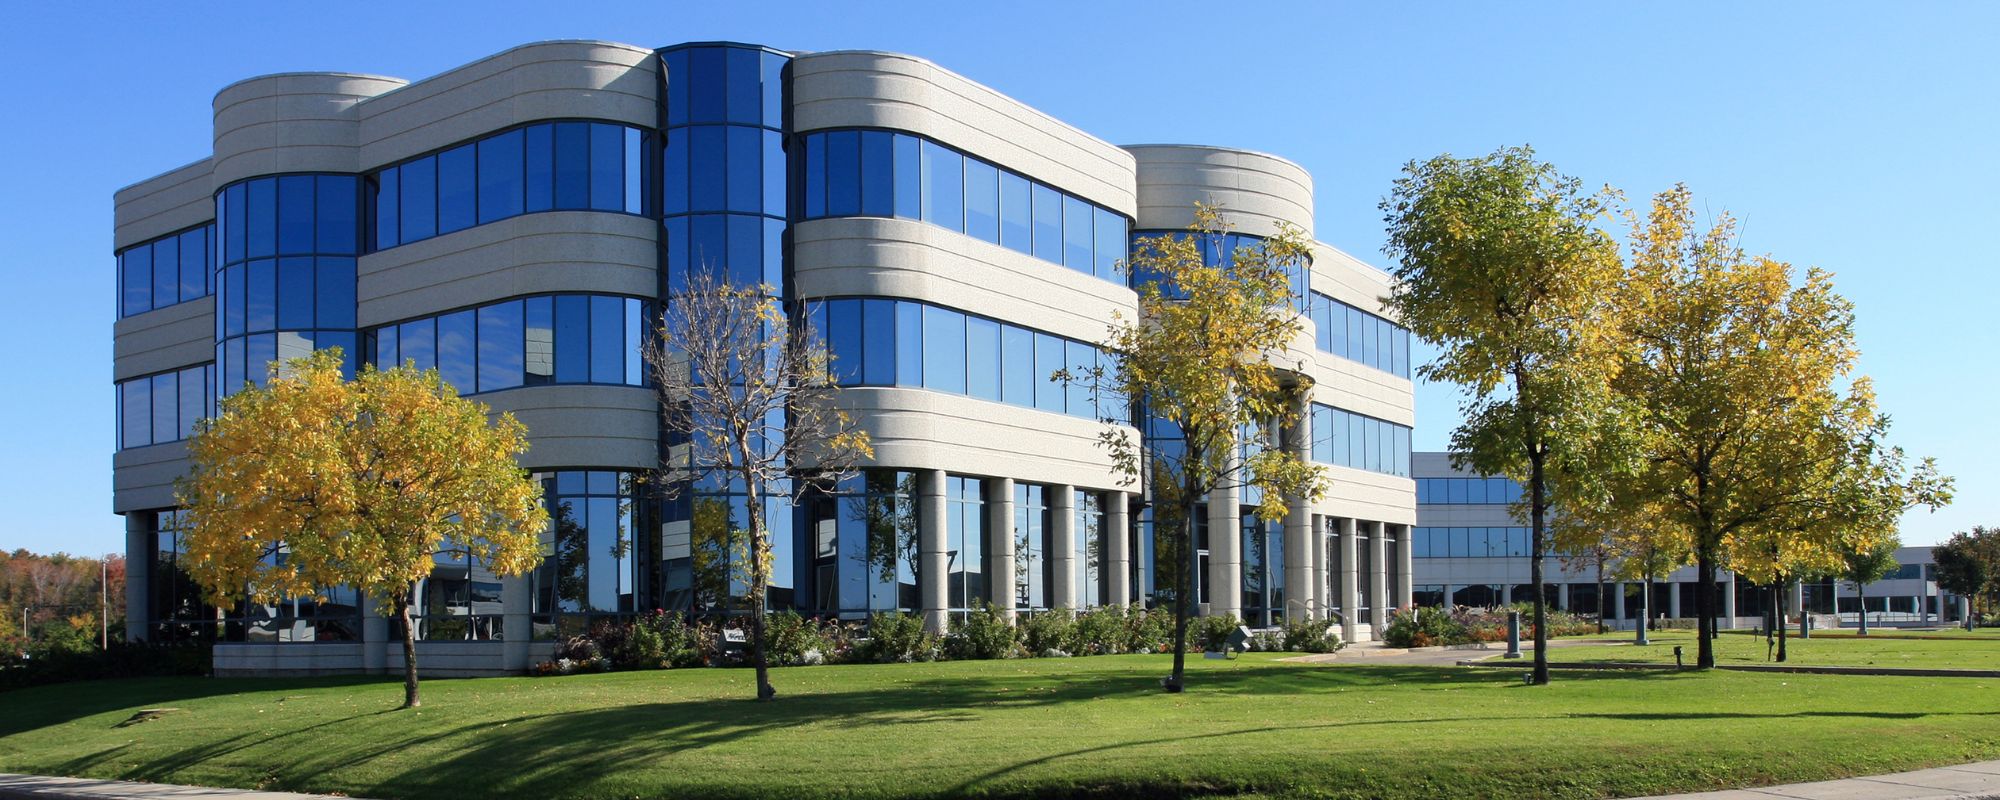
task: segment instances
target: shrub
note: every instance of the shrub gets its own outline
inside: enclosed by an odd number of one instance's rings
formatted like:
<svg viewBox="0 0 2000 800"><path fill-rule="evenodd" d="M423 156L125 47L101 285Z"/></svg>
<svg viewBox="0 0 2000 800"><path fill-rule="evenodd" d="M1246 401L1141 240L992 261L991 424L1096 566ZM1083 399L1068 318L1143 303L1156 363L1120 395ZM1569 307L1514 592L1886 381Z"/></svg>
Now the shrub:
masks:
<svg viewBox="0 0 2000 800"><path fill-rule="evenodd" d="M1019 649L1020 631L993 607L982 602L976 604L963 618L954 620L951 631L944 641L944 652L948 658L971 660L1002 659L1015 657Z"/></svg>
<svg viewBox="0 0 2000 800"><path fill-rule="evenodd" d="M1127 653L1157 653L1171 650L1173 630L1173 616L1171 611L1150 610L1136 604L1125 617L1124 648Z"/></svg>
<svg viewBox="0 0 2000 800"><path fill-rule="evenodd" d="M113 640L109 650L77 649L73 646L43 647L40 641L0 650L0 690L72 681L161 676L199 676L211 673L211 648L209 642L155 643L146 642L128 643Z"/></svg>
<svg viewBox="0 0 2000 800"><path fill-rule="evenodd" d="M925 631L921 616L896 612L874 614L870 619L867 627L868 639L856 648L856 657L861 660L879 663L930 661L937 659L939 647L936 637Z"/></svg>
<svg viewBox="0 0 2000 800"><path fill-rule="evenodd" d="M1198 644L1204 651L1219 652L1225 650L1230 635L1244 623L1234 615L1226 615L1221 617L1205 616L1190 620L1190 644Z"/></svg>
<svg viewBox="0 0 2000 800"><path fill-rule="evenodd" d="M1453 618L1451 612L1439 607L1416 607L1391 610L1381 634L1383 642L1394 647L1423 647L1469 641L1467 629L1463 623Z"/></svg>
<svg viewBox="0 0 2000 800"><path fill-rule="evenodd" d="M661 669L670 666L666 657L666 647L664 637L657 627L642 621L625 628L622 639L613 655L613 663L616 668L626 670L649 669Z"/></svg>
<svg viewBox="0 0 2000 800"><path fill-rule="evenodd" d="M1127 621L1125 608L1121 606L1108 606L1088 610L1077 615L1074 633L1075 646L1072 652L1078 655L1109 655L1127 652L1126 642Z"/></svg>
<svg viewBox="0 0 2000 800"><path fill-rule="evenodd" d="M826 663L832 647L829 637L823 632L820 623L791 611L784 611L766 616L765 631L766 656L771 664L783 666L806 666Z"/></svg>
<svg viewBox="0 0 2000 800"><path fill-rule="evenodd" d="M1066 657L1072 655L1077 647L1075 616L1065 608L1034 613L1027 617L1022 626L1021 634L1024 645L1031 657Z"/></svg>
<svg viewBox="0 0 2000 800"><path fill-rule="evenodd" d="M1327 620L1296 620L1287 622L1282 629L1283 649L1287 651L1310 653L1336 653L1345 646L1339 635L1337 627Z"/></svg>

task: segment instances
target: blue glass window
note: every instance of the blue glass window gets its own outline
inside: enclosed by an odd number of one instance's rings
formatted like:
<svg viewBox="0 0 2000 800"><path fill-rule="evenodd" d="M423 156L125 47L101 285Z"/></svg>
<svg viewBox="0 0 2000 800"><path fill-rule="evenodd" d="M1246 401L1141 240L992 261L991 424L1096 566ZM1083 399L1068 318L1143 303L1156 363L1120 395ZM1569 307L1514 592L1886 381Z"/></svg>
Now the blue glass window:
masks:
<svg viewBox="0 0 2000 800"><path fill-rule="evenodd" d="M961 394L966 392L965 337L965 315L951 310L932 306L923 306L923 384L925 388Z"/></svg>
<svg viewBox="0 0 2000 800"><path fill-rule="evenodd" d="M899 302L895 304L896 322L895 344L897 354L896 385L915 387L923 385L922 305L915 303Z"/></svg>
<svg viewBox="0 0 2000 800"><path fill-rule="evenodd" d="M722 122L726 120L726 62L723 48L704 48L689 49L689 80L681 84L689 94L688 122Z"/></svg>
<svg viewBox="0 0 2000 800"><path fill-rule="evenodd" d="M850 302L835 302L827 306L826 336L835 380L843 385L855 385L863 380L866 358L863 345L864 309L862 304Z"/></svg>
<svg viewBox="0 0 2000 800"><path fill-rule="evenodd" d="M218 218L219 225L225 226L226 233L224 237L225 261L231 264L246 257L247 215L247 183L238 183L226 188L223 193L223 212Z"/></svg>
<svg viewBox="0 0 2000 800"><path fill-rule="evenodd" d="M359 242L357 219L357 181L351 176L320 175L316 177L316 204L314 214L316 229L316 243L312 251L320 254L351 255L356 253Z"/></svg>
<svg viewBox="0 0 2000 800"><path fill-rule="evenodd" d="M249 262L246 269L246 330L250 332L268 331L275 328L276 296L275 266L273 260L263 259Z"/></svg>
<svg viewBox="0 0 2000 800"><path fill-rule="evenodd" d="M278 262L277 285L278 294L277 327L292 330L309 329L313 327L315 278L313 258L308 257L287 257Z"/></svg>
<svg viewBox="0 0 2000 800"><path fill-rule="evenodd" d="M523 130L523 182L525 195L522 207L525 212L547 211L553 208L554 162L553 126L544 124L529 126ZM684 192L684 171L682 188Z"/></svg>
<svg viewBox="0 0 2000 800"><path fill-rule="evenodd" d="M1001 332L1001 401L1012 404L1033 407L1035 403L1035 371L1034 333L1028 329L1006 324Z"/></svg>
<svg viewBox="0 0 2000 800"><path fill-rule="evenodd" d="M278 178L278 252L282 254L310 253L314 251L315 221L314 206L315 192L313 175L286 175Z"/></svg>
<svg viewBox="0 0 2000 800"><path fill-rule="evenodd" d="M476 320L473 311L468 310L444 315L437 318L437 358L438 368L443 379L462 395L476 390Z"/></svg>
<svg viewBox="0 0 2000 800"><path fill-rule="evenodd" d="M968 317L965 331L966 345L964 359L967 378L967 393L976 398L997 401L1001 399L1000 385L1001 353L1001 327L998 322L977 317Z"/></svg>
<svg viewBox="0 0 2000 800"><path fill-rule="evenodd" d="M689 203L691 211L721 211L727 209L728 175L726 160L726 136L724 127L702 126L682 130L688 138L691 162L690 173Z"/></svg>
<svg viewBox="0 0 2000 800"><path fill-rule="evenodd" d="M893 158L893 134L881 131L865 131L860 133L861 163L860 168L861 214L868 216L887 217L895 215L895 166ZM811 137L812 142L828 141L834 138L830 135ZM808 152L807 164L813 163L814 156ZM807 216L815 216L809 208Z"/></svg>
<svg viewBox="0 0 2000 800"><path fill-rule="evenodd" d="M1032 208L1034 253L1038 258L1057 263L1062 263L1062 196L1058 191L1036 182L1032 188Z"/></svg>
<svg viewBox="0 0 2000 800"><path fill-rule="evenodd" d="M1126 244L1128 240L1127 227L1123 218L1105 208L1093 208L1095 273L1097 277L1114 281L1118 279L1118 265L1126 257Z"/></svg>
<svg viewBox="0 0 2000 800"><path fill-rule="evenodd" d="M436 163L434 157L426 157L406 163L399 168L401 188L401 241L405 242L431 238L437 234L437 184Z"/></svg>
<svg viewBox="0 0 2000 800"><path fill-rule="evenodd" d="M1000 177L1000 188L1001 244L1018 252L1034 254L1030 207L1030 182L1024 177L1008 172L1001 172Z"/></svg>
<svg viewBox="0 0 2000 800"><path fill-rule="evenodd" d="M1089 274L1094 273L1095 267L1093 256L1092 209L1086 202L1066 194L1063 198L1063 263L1069 267Z"/></svg>
<svg viewBox="0 0 2000 800"><path fill-rule="evenodd" d="M894 164L893 172L895 191L894 213L896 217L910 219L923 219L923 177L920 165L921 140L916 137L904 134L895 134L893 138Z"/></svg>
<svg viewBox="0 0 2000 800"><path fill-rule="evenodd" d="M375 175L374 215L375 233L373 247L378 250L393 247L401 242L401 209L400 168L389 168Z"/></svg>
<svg viewBox="0 0 2000 800"><path fill-rule="evenodd" d="M601 123L591 123L590 165L591 209L605 211L625 211L624 168L624 130L623 126Z"/></svg>
<svg viewBox="0 0 2000 800"><path fill-rule="evenodd" d="M1045 410L1060 412L1067 411L1063 384L1051 378L1055 372L1065 367L1066 351L1064 340L1053 335L1036 332L1035 376L1036 380L1035 407Z"/></svg>
<svg viewBox="0 0 2000 800"><path fill-rule="evenodd" d="M276 250L277 205L275 201L276 180L257 180L248 182L247 215L247 257L254 258L274 255Z"/></svg>
<svg viewBox="0 0 2000 800"><path fill-rule="evenodd" d="M127 251L122 260L123 280L121 310L126 317L152 310L152 261L153 249L149 247L137 247Z"/></svg>
<svg viewBox="0 0 2000 800"><path fill-rule="evenodd" d="M482 392L521 386L524 382L524 360L523 305L518 300L479 308L477 312L478 324L478 391Z"/></svg>
<svg viewBox="0 0 2000 800"><path fill-rule="evenodd" d="M1066 359L1070 381L1057 383L1066 389L1068 413L1080 416L1092 416L1094 412L1091 389L1088 383L1089 371L1095 368L1096 350L1083 342L1067 341L1066 346L1067 352Z"/></svg>
<svg viewBox="0 0 2000 800"><path fill-rule="evenodd" d="M762 161L763 184L762 189L762 212L769 216L782 217L787 214L787 191L786 160L783 148L783 135L777 131L765 130L761 132L763 144Z"/></svg>
<svg viewBox="0 0 2000 800"><path fill-rule="evenodd" d="M965 159L965 207L966 233L975 238L998 244L999 240L999 190L998 183L999 171L995 167L975 159Z"/></svg>
<svg viewBox="0 0 2000 800"><path fill-rule="evenodd" d="M591 296L591 359L590 380L594 383L622 383L624 362L622 350L623 338L622 299L617 297Z"/></svg>
<svg viewBox="0 0 2000 800"><path fill-rule="evenodd" d="M470 144L445 151L437 156L438 184L438 233L443 234L470 227L476 223L476 196L475 151Z"/></svg>
<svg viewBox="0 0 2000 800"><path fill-rule="evenodd" d="M589 297L580 295L563 295L555 298L555 378L557 383L586 383L590 381L589 356L590 349Z"/></svg>
<svg viewBox="0 0 2000 800"><path fill-rule="evenodd" d="M816 218L825 216L826 202L826 172L829 164L826 155L827 136L811 136L806 138L806 147L804 201L806 218ZM677 135L686 135L684 130Z"/></svg>
<svg viewBox="0 0 2000 800"><path fill-rule="evenodd" d="M870 299L862 302L861 336L863 344L861 381L866 384L882 386L896 384L896 367L897 363L895 301L883 299Z"/></svg>
<svg viewBox="0 0 2000 800"><path fill-rule="evenodd" d="M950 230L963 232L965 228L964 205L964 158L960 154L929 141L922 141L923 194L922 219Z"/></svg>
<svg viewBox="0 0 2000 800"><path fill-rule="evenodd" d="M569 210L588 208L590 199L589 124L581 122L561 122L554 125L555 168L554 179L555 208Z"/></svg>
<svg viewBox="0 0 2000 800"><path fill-rule="evenodd" d="M862 201L860 135L854 131L836 131L825 136L826 182L826 214L830 216L851 216L860 212Z"/></svg>
<svg viewBox="0 0 2000 800"><path fill-rule="evenodd" d="M527 385L544 385L552 383L555 377L555 338L553 297L527 297L524 302L524 369L523 382Z"/></svg>
<svg viewBox="0 0 2000 800"><path fill-rule="evenodd" d="M322 328L351 329L356 325L356 273L355 260L350 257L322 257L317 259L314 294L316 326Z"/></svg>
<svg viewBox="0 0 2000 800"><path fill-rule="evenodd" d="M523 169L525 132L518 129L481 140L477 145L478 163L478 222L484 224L524 213Z"/></svg>

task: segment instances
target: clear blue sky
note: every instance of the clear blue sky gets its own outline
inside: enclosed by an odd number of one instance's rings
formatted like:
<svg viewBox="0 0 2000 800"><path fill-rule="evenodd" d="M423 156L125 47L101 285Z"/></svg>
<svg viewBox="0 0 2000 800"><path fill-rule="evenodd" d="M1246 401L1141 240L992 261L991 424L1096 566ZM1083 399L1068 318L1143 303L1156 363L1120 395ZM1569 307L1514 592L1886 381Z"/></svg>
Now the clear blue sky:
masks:
<svg viewBox="0 0 2000 800"><path fill-rule="evenodd" d="M347 70L418 79L527 41L591 37L651 46L697 40L738 40L797 50L886 49L924 56L1113 142L1198 142L1265 150L1297 160L1316 175L1318 238L1379 264L1382 227L1376 204L1403 162L1444 152L1467 155L1528 142L1567 172L1644 197L1683 180L1706 208L1740 215L1748 248L1831 269L1858 308L1863 370L1874 377L1900 443L1958 477L1959 501L1945 512L1906 519L1904 540L1928 544L1969 525L2000 523L1994 444L1995 335L1988 319L2000 274L1989 235L2000 223L2000 59L2000 5L1964 3L1431 4L845 3L654 2L626 3L115 4L37 3L14 6L0 35L0 74L8 75L10 119L0 126L0 247L8 281L0 296L0 330L14 359L0 402L0 486L13 520L0 529L0 547L94 553L122 549L122 522L109 511L113 429L110 350L113 315L112 191L208 153L213 92L240 78L282 70ZM1441 450L1456 419L1452 389L1419 389L1417 448Z"/></svg>

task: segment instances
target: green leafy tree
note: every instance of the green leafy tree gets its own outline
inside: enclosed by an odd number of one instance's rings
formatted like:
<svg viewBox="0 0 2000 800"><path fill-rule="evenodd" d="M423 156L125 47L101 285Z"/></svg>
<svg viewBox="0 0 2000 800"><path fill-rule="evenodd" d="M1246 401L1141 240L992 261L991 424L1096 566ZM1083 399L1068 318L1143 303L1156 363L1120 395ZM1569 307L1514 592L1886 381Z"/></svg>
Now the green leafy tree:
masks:
<svg viewBox="0 0 2000 800"><path fill-rule="evenodd" d="M1955 533L1948 541L1933 548L1937 584L1941 589L1967 598L1972 613L1966 621L1969 629L1981 611L1993 608L2000 599L2000 528L1974 526L1970 531Z"/></svg>
<svg viewBox="0 0 2000 800"><path fill-rule="evenodd" d="M663 459L662 484L667 492L681 492L708 481L741 493L743 517L735 522L714 505L695 504L701 553L710 589L747 585L752 628L749 638L760 701L774 698L766 649L767 596L773 558L764 503L772 497L797 501L809 488L833 481L873 454L867 436L837 404L840 390L829 369L831 360L817 334L804 321L788 319L771 286L734 286L705 271L695 271L667 308L645 356L656 382L664 430L678 442Z"/></svg>
<svg viewBox="0 0 2000 800"><path fill-rule="evenodd" d="M1271 431L1300 423L1300 396L1306 388L1297 365L1283 366L1277 361L1303 328L1293 306L1289 273L1309 260L1310 244L1300 230L1284 224L1258 244L1238 246L1230 258L1204 258L1204 250L1218 244L1230 229L1215 208L1198 205L1186 233L1141 239L1125 269L1140 278L1137 320L1115 317L1103 346L1114 366L1081 373L1057 372L1058 380L1083 381L1121 396L1139 398L1145 414L1179 433L1172 447L1148 447L1123 426L1107 429L1099 439L1128 483L1150 477L1163 531L1178 526L1181 544L1174 582L1174 670L1162 684L1168 692L1182 692L1192 585L1196 504L1220 487L1255 486L1263 488L1262 516L1281 518L1286 497L1317 497L1323 490L1322 471L1279 444Z"/></svg>
<svg viewBox="0 0 2000 800"><path fill-rule="evenodd" d="M1608 302L1620 276L1617 248L1597 223L1610 211L1610 193L1586 193L1577 179L1562 175L1524 146L1466 160L1445 155L1408 164L1381 206L1389 229L1386 251L1395 261L1395 288L1389 304L1414 335L1441 348L1440 357L1417 370L1424 379L1454 383L1464 388L1463 422L1452 434L1453 463L1520 481L1526 492L1514 512L1530 526L1535 652L1532 679L1537 686L1548 683L1544 561L1550 547L1550 508L1591 501L1601 432L1610 402L1608 382L1614 365Z"/></svg>
<svg viewBox="0 0 2000 800"><path fill-rule="evenodd" d="M354 381L343 380L340 351L336 348L275 365L264 388L248 385L219 403L219 414L199 425L188 449L194 469L179 487L179 501L189 510L183 565L217 601L236 597L267 604L322 594L326 587L349 586L394 609L402 629L406 709L420 706L414 624L410 609L419 582L430 576L437 553L467 554L500 575L519 575L535 567L542 558L541 535L550 523L537 484L515 462L527 449L524 427L507 413L490 420L486 406L464 399L433 370L365 368Z"/></svg>
<svg viewBox="0 0 2000 800"><path fill-rule="evenodd" d="M1706 230L1697 230L1689 191L1678 186L1655 197L1650 215L1633 223L1628 274L1617 296L1624 359L1613 380L1639 443L1640 469L1619 487L1635 502L1653 505L1663 523L1685 530L1700 584L1711 587L1722 563L1759 584L1829 565L1846 537L1865 536L1889 499L1899 508L1938 498L1939 485L1928 461L1913 474L1882 443L1888 419L1876 412L1869 382L1851 375L1856 354L1851 303L1834 291L1830 274L1811 268L1800 278L1790 265L1769 257L1749 257L1736 243L1735 223L1725 214ZM1713 668L1717 606L1711 591L1697 592L1698 667Z"/></svg>
<svg viewBox="0 0 2000 800"><path fill-rule="evenodd" d="M1856 592L1860 609L1859 620L1859 632L1863 637L1869 634L1866 600L1866 586L1870 583L1883 579L1900 566L1894 556L1895 550L1901 545L1898 538L1881 539L1871 546L1850 547L1842 553L1842 566L1839 577L1849 583Z"/></svg>

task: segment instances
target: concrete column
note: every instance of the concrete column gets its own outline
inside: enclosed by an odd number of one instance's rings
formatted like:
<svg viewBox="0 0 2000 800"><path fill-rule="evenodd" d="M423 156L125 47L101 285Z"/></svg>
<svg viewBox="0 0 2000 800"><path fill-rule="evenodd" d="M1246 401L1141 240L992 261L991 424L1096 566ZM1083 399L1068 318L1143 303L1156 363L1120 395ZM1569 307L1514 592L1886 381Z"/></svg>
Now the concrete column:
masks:
<svg viewBox="0 0 2000 800"><path fill-rule="evenodd" d="M1616 618L1622 620L1627 619L1625 586L1624 582L1612 582L1608 585L1612 596L1614 613Z"/></svg>
<svg viewBox="0 0 2000 800"><path fill-rule="evenodd" d="M1371 571L1368 604L1371 610L1371 630L1379 630L1386 618L1387 588L1387 570L1385 540L1385 523L1371 521L1368 525L1369 564Z"/></svg>
<svg viewBox="0 0 2000 800"><path fill-rule="evenodd" d="M1569 609L1569 597L1568 584L1553 584L1558 590L1556 606L1558 610L1567 612Z"/></svg>
<svg viewBox="0 0 2000 800"><path fill-rule="evenodd" d="M1509 583L1501 585L1501 604L1504 606L1511 606L1514 601L1512 595L1513 585Z"/></svg>
<svg viewBox="0 0 2000 800"><path fill-rule="evenodd" d="M1736 624L1735 619L1737 615L1737 577L1732 571L1728 577L1728 584L1724 593L1722 614L1724 619L1718 622L1719 627L1733 628Z"/></svg>
<svg viewBox="0 0 2000 800"><path fill-rule="evenodd" d="M1790 606L1791 610L1803 616L1805 612L1803 601L1803 581L1793 581L1790 602Z"/></svg>
<svg viewBox="0 0 2000 800"><path fill-rule="evenodd" d="M1358 595L1357 557L1359 552L1356 520L1352 518L1340 518L1338 530L1337 551L1339 555L1339 567L1337 599L1341 616L1343 641L1357 642L1358 626L1358 607L1360 603Z"/></svg>
<svg viewBox="0 0 2000 800"><path fill-rule="evenodd" d="M1399 525L1397 553L1398 591L1393 604L1398 607L1408 607L1413 605L1414 579L1414 564L1413 547L1414 527L1409 525Z"/></svg>
<svg viewBox="0 0 2000 800"><path fill-rule="evenodd" d="M1442 585L1442 593L1441 606L1448 608L1453 604L1452 598L1456 588L1456 584L1446 583Z"/></svg>
<svg viewBox="0 0 2000 800"><path fill-rule="evenodd" d="M1325 619L1327 573L1326 568L1327 541L1325 533L1326 517L1310 514L1306 558L1307 585L1299 590L1299 598L1312 619Z"/></svg>
<svg viewBox="0 0 2000 800"><path fill-rule="evenodd" d="M529 666L528 646L532 636L532 621L530 610L532 601L528 577L523 575L501 577L502 607L503 667L512 672L525 672Z"/></svg>
<svg viewBox="0 0 2000 800"><path fill-rule="evenodd" d="M1678 589L1678 584L1669 583L1672 589L1669 593L1669 617L1676 619L1681 618L1681 593Z"/></svg>
<svg viewBox="0 0 2000 800"><path fill-rule="evenodd" d="M1312 607L1311 592L1313 559L1311 554L1313 538L1310 504L1302 499L1294 499L1289 504L1283 532L1285 588L1284 619L1291 620L1308 617Z"/></svg>
<svg viewBox="0 0 2000 800"><path fill-rule="evenodd" d="M988 599L1003 618L1011 622L1015 619L1017 602L1016 587L1016 544L1014 497L1014 482L1010 477L988 480L990 494L986 501L989 535L986 549L991 555L988 573L990 582Z"/></svg>
<svg viewBox="0 0 2000 800"><path fill-rule="evenodd" d="M1210 559L1207 579L1210 616L1234 615L1240 617L1242 613L1241 568L1242 534L1240 527L1239 492L1234 486L1211 491L1208 504L1208 535Z"/></svg>
<svg viewBox="0 0 2000 800"><path fill-rule="evenodd" d="M1101 578L1107 582L1105 595L1112 606L1128 606L1132 601L1131 581L1133 557L1131 550L1131 536L1128 493L1120 491L1104 492L1104 550L1106 563Z"/></svg>
<svg viewBox="0 0 2000 800"><path fill-rule="evenodd" d="M1072 485L1049 486L1050 528L1050 552L1044 555L1052 568L1052 586L1048 587L1051 608L1075 609L1079 607L1076 591L1076 539L1074 497L1076 488Z"/></svg>
<svg viewBox="0 0 2000 800"><path fill-rule="evenodd" d="M361 617L362 671L371 674L380 674L390 670L388 659L390 639L388 619L383 615L384 609L371 597L363 593L358 600ZM397 669L401 669L399 652Z"/></svg>
<svg viewBox="0 0 2000 800"><path fill-rule="evenodd" d="M152 617L149 599L149 582L156 559L154 536L158 515L151 513L132 512L124 515L126 531L126 575L123 601L125 605L125 638L129 643L148 639L147 624Z"/></svg>
<svg viewBox="0 0 2000 800"><path fill-rule="evenodd" d="M945 473L940 470L918 471L917 499L919 526L919 572L918 579L921 610L927 630L940 634L948 630L948 561L946 531Z"/></svg>

